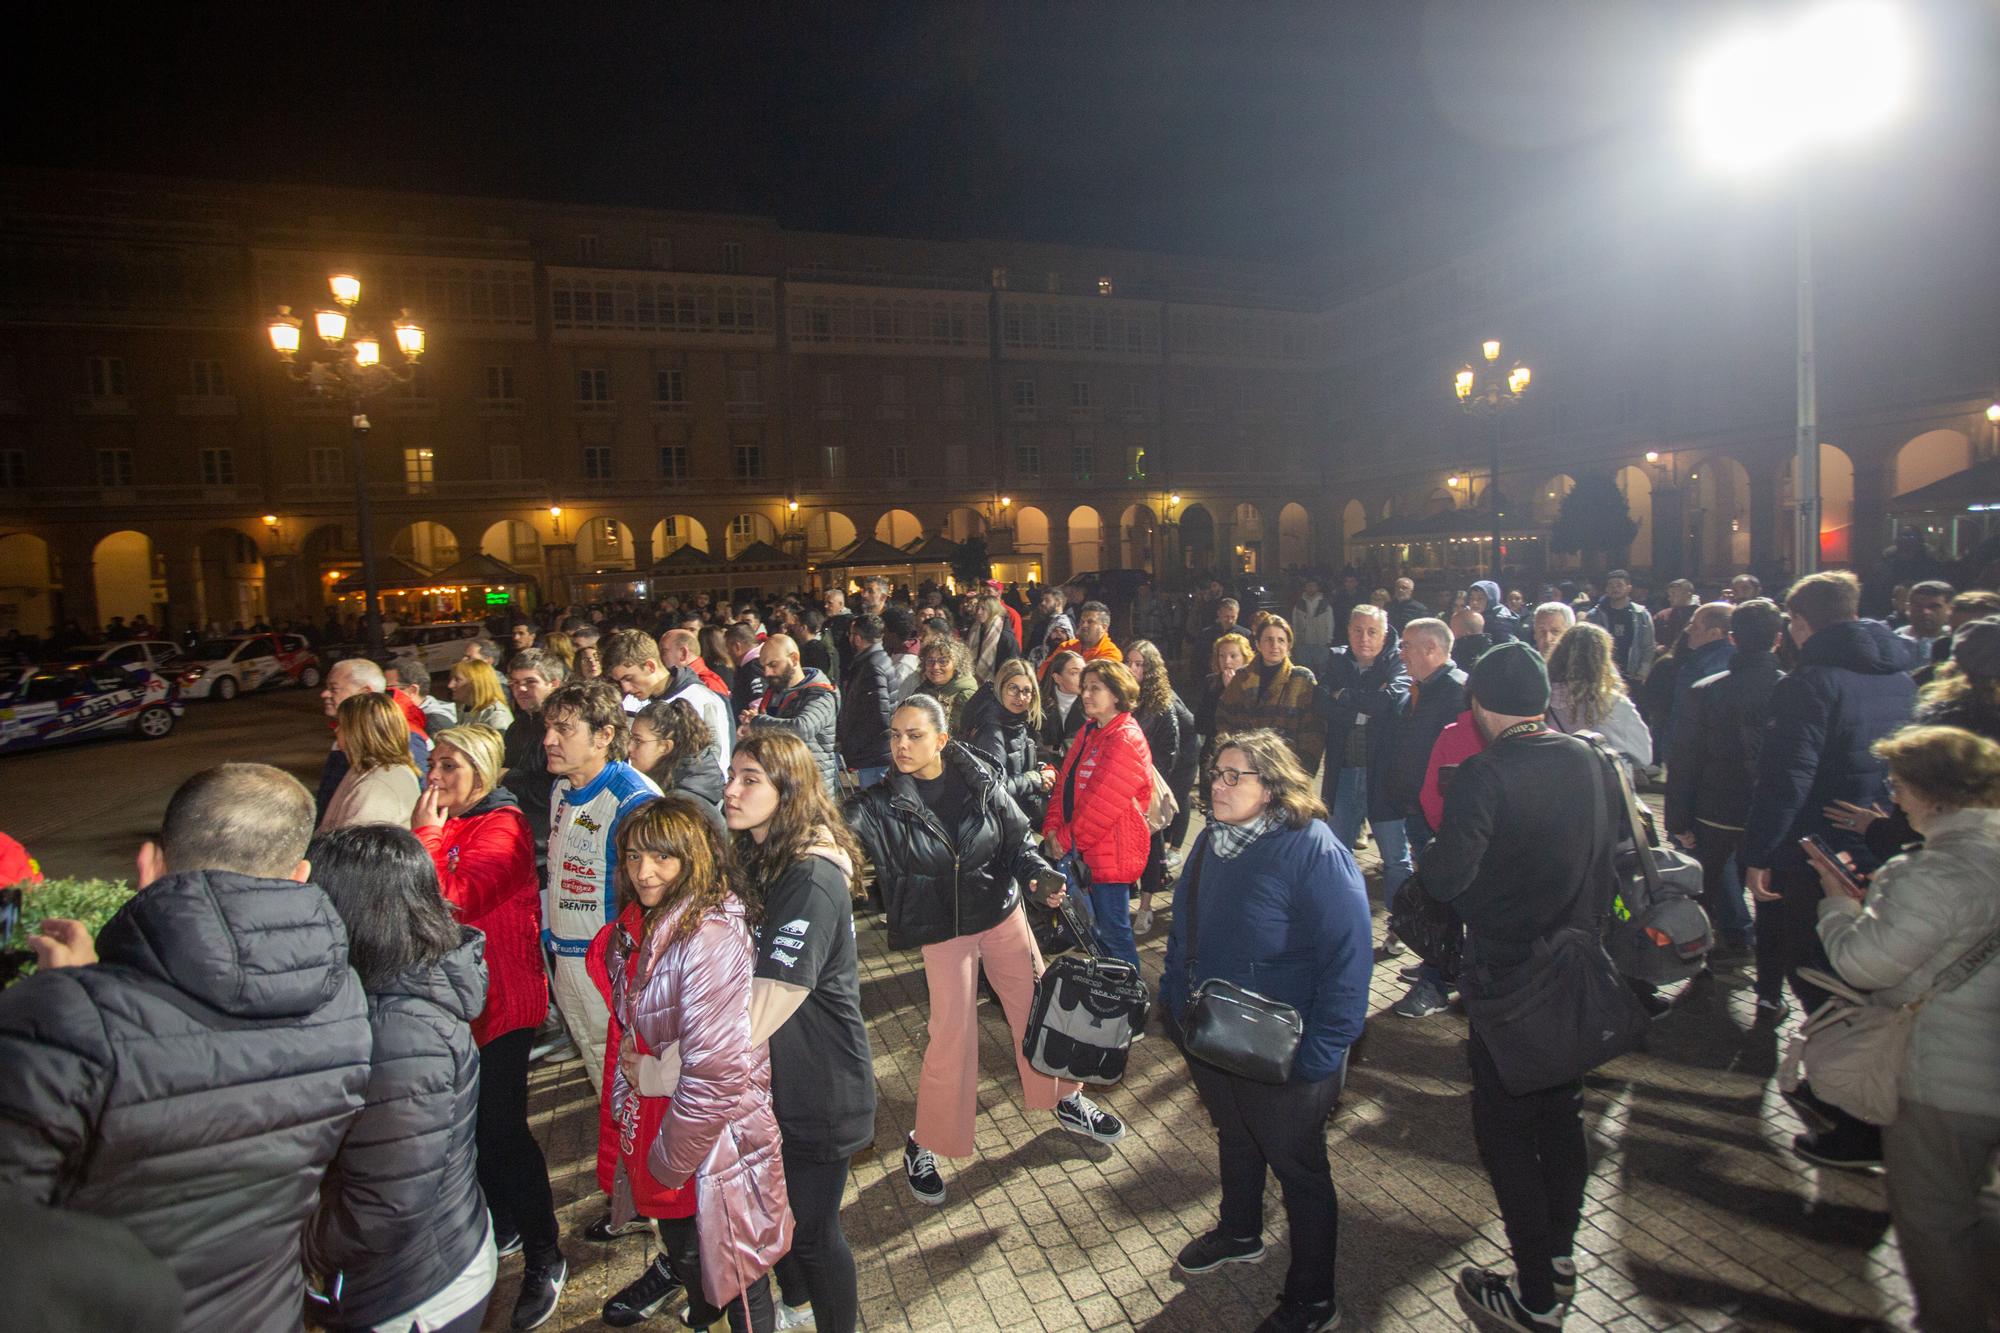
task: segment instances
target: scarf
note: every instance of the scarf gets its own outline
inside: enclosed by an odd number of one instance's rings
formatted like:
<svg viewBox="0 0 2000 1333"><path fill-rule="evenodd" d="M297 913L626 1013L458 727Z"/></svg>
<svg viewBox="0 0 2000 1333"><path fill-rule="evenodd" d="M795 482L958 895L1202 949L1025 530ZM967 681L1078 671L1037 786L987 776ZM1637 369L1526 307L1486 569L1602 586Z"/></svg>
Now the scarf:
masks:
<svg viewBox="0 0 2000 1333"><path fill-rule="evenodd" d="M981 683L990 681L998 665L996 658L1002 629L1005 623L1004 611L986 625L974 656L974 675Z"/></svg>
<svg viewBox="0 0 2000 1333"><path fill-rule="evenodd" d="M1259 839L1280 827L1284 819L1284 811L1267 809L1263 815L1247 824L1235 825L1217 821L1209 822L1210 847L1219 858L1226 860L1234 858Z"/></svg>

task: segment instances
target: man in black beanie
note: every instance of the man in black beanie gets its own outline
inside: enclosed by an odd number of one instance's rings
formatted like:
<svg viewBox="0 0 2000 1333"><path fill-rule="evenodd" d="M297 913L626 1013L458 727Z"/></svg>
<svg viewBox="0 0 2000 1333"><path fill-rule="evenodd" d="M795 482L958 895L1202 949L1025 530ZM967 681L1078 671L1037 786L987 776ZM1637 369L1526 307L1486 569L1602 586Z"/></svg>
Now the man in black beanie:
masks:
<svg viewBox="0 0 2000 1333"><path fill-rule="evenodd" d="M1609 910L1612 812L1623 810L1612 770L1585 742L1544 727L1550 685L1542 657L1526 643L1496 645L1478 660L1469 679L1472 713L1488 746L1459 765L1444 801L1442 825L1423 856L1417 873L1428 895L1455 907L1466 928L1464 986L1480 985L1473 969L1507 969L1530 959L1537 941L1553 936L1576 916ZM1471 1023L1472 1117L1475 1142L1494 1189L1517 1270L1514 1275L1467 1267L1458 1277L1459 1302L1485 1328L1557 1330L1576 1283L1573 1248L1589 1167L1581 1117L1581 1078L1517 1095L1506 1090L1476 1012ZM1598 894L1603 902L1583 903L1583 894Z"/></svg>

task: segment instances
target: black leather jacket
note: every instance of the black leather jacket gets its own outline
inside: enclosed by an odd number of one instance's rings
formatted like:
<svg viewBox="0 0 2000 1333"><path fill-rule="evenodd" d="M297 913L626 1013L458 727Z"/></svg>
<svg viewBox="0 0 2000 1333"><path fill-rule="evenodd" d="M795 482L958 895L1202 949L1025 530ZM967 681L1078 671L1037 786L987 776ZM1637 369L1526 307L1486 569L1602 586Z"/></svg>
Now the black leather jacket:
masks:
<svg viewBox="0 0 2000 1333"><path fill-rule="evenodd" d="M974 795L958 828L946 830L921 800L910 777L894 770L881 782L847 801L845 816L875 868L889 916L889 938L892 948L913 948L982 932L1002 923L1021 901L1017 880L1054 872L1032 843L1030 825L1017 803L1003 790L999 771L955 740L944 750L944 764L972 787Z"/></svg>
<svg viewBox="0 0 2000 1333"><path fill-rule="evenodd" d="M1039 828L1048 794L1040 779L1036 755L1036 737L1027 715L1008 711L989 685L983 687L966 703L957 738L1000 771L1002 788L1013 797L1033 826Z"/></svg>

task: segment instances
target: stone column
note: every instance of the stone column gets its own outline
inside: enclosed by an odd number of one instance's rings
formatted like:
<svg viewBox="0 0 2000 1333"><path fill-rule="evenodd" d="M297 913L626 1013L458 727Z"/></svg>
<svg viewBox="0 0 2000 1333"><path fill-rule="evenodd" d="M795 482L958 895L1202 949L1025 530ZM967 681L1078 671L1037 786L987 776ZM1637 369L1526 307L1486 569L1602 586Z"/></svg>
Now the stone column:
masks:
<svg viewBox="0 0 2000 1333"><path fill-rule="evenodd" d="M1895 469L1893 454L1888 460L1870 464L1857 462L1854 471L1854 488L1849 536L1849 564L1867 581L1874 579L1880 570L1883 552L1890 544L1888 507L1895 490Z"/></svg>
<svg viewBox="0 0 2000 1333"><path fill-rule="evenodd" d="M1651 493L1652 519L1652 575L1656 589L1663 587L1666 580L1683 576L1689 566L1686 547L1686 489L1672 485L1655 485Z"/></svg>
<svg viewBox="0 0 2000 1333"><path fill-rule="evenodd" d="M1788 529L1782 530L1778 496L1779 473L1773 470L1768 459L1759 459L1748 469L1750 476L1750 564L1755 571L1769 570L1780 552L1790 552L1792 534Z"/></svg>
<svg viewBox="0 0 2000 1333"><path fill-rule="evenodd" d="M546 581L542 592L547 602L557 604L568 603L571 599L573 578L576 568L576 547L574 542L543 542L543 553Z"/></svg>

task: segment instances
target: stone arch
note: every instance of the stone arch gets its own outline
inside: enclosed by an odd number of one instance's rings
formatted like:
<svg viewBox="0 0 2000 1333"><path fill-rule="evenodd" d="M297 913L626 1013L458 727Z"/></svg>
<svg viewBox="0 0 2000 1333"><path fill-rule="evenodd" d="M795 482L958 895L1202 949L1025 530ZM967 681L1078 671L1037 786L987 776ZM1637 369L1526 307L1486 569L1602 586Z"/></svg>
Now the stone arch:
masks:
<svg viewBox="0 0 2000 1333"><path fill-rule="evenodd" d="M198 619L204 622L212 621L227 627L238 621L248 626L263 616L265 601L265 567L259 547L247 534L235 529L212 528L202 534L196 546Z"/></svg>
<svg viewBox="0 0 2000 1333"><path fill-rule="evenodd" d="M889 510L878 518L874 528L874 534L877 539L893 546L904 548L921 539L924 534L923 526L915 514L905 509L898 508Z"/></svg>
<svg viewBox="0 0 2000 1333"><path fill-rule="evenodd" d="M314 582L315 605L324 606L332 600L331 590L340 579L358 569L357 538L354 528L348 524L335 522L320 524L306 533L300 541L300 554Z"/></svg>
<svg viewBox="0 0 2000 1333"><path fill-rule="evenodd" d="M1214 517L1205 505L1197 503L1186 506L1179 521L1182 548L1187 569L1194 571L1207 571L1213 568L1215 558L1216 528Z"/></svg>
<svg viewBox="0 0 2000 1333"><path fill-rule="evenodd" d="M1231 567L1236 572L1247 574L1263 572L1267 561L1267 541L1262 513L1256 505L1244 501L1235 506L1232 516L1231 536L1232 540Z"/></svg>
<svg viewBox="0 0 2000 1333"><path fill-rule="evenodd" d="M1355 563L1355 553L1351 546L1368 525L1366 506L1358 499L1350 499L1342 509L1342 559L1350 563Z"/></svg>
<svg viewBox="0 0 2000 1333"><path fill-rule="evenodd" d="M752 511L745 511L733 515L725 529L725 558L733 558L746 547L758 542L775 545L778 535L775 526L766 515Z"/></svg>
<svg viewBox="0 0 2000 1333"><path fill-rule="evenodd" d="M1050 535L1050 523L1045 511L1031 505L1014 508L1015 548L1024 554L1030 554L1046 560L1048 551Z"/></svg>
<svg viewBox="0 0 2000 1333"><path fill-rule="evenodd" d="M1849 455L1839 447L1822 442L1819 447L1820 497L1819 541L1820 560L1825 563L1846 563L1851 557L1855 467ZM1794 457L1786 468L1791 499L1788 531L1796 531L1797 498L1799 494L1797 461Z"/></svg>
<svg viewBox="0 0 2000 1333"><path fill-rule="evenodd" d="M959 507L950 510L945 516L939 531L953 542L963 542L974 536L984 535L987 530L986 519L978 510L970 507Z"/></svg>
<svg viewBox="0 0 2000 1333"><path fill-rule="evenodd" d="M1121 555L1119 563L1122 568L1153 571L1153 554L1157 518L1150 506L1142 503L1136 503L1124 509L1119 520L1119 548Z"/></svg>
<svg viewBox="0 0 2000 1333"><path fill-rule="evenodd" d="M127 622L142 614L153 617L158 602L164 600L164 571L154 543L146 534L130 529L110 533L96 543L91 557L98 622L93 630L120 616Z"/></svg>
<svg viewBox="0 0 2000 1333"><path fill-rule="evenodd" d="M1576 483L1574 477L1566 473L1558 473L1537 485L1531 495L1531 509L1532 519L1535 524L1545 526L1553 524L1560 512L1562 502L1574 488Z"/></svg>
<svg viewBox="0 0 2000 1333"><path fill-rule="evenodd" d="M1687 514L1689 566L1684 575L1698 581L1710 573L1729 573L1749 567L1750 551L1751 504L1749 473L1743 464L1726 455L1714 455L1701 461L1691 476Z"/></svg>
<svg viewBox="0 0 2000 1333"><path fill-rule="evenodd" d="M812 559L825 558L853 543L858 535L855 524L845 514L835 510L818 510L805 523L807 555Z"/></svg>
<svg viewBox="0 0 2000 1333"><path fill-rule="evenodd" d="M1103 569L1103 540L1102 521L1096 509L1086 504L1071 509L1067 521L1070 575L1091 572Z"/></svg>
<svg viewBox="0 0 2000 1333"><path fill-rule="evenodd" d="M1312 531L1310 515L1302 504L1295 501L1284 504L1279 515L1278 565L1281 570L1305 566L1312 562Z"/></svg>
<svg viewBox="0 0 2000 1333"><path fill-rule="evenodd" d="M1385 521L1393 517L1395 510L1395 501L1393 496L1384 499L1378 516L1380 520Z"/></svg>
<svg viewBox="0 0 2000 1333"><path fill-rule="evenodd" d="M657 561L688 545L713 553L714 549L705 527L698 519L686 514L668 515L655 524L651 531L651 544L653 559Z"/></svg>
<svg viewBox="0 0 2000 1333"><path fill-rule="evenodd" d="M49 544L40 536L25 532L13 532L0 537L0 631L17 630L24 634L40 636L47 633L54 623L54 568Z"/></svg>
<svg viewBox="0 0 2000 1333"><path fill-rule="evenodd" d="M541 537L532 525L517 519L504 519L490 525L482 536L479 549L482 554L520 570L526 570L541 564Z"/></svg>
<svg viewBox="0 0 2000 1333"><path fill-rule="evenodd" d="M1626 564L1643 568L1651 567L1653 555L1653 511L1651 475L1644 466L1628 465L1616 473L1615 484L1625 498L1627 510L1638 522L1638 529L1626 553Z"/></svg>
<svg viewBox="0 0 2000 1333"><path fill-rule="evenodd" d="M460 542L454 531L445 525L431 520L419 520L399 530L391 540L390 552L397 557L427 571L436 572L460 559Z"/></svg>
<svg viewBox="0 0 2000 1333"><path fill-rule="evenodd" d="M632 530L627 524L610 515L595 515L579 521L575 528L576 566L580 574L634 569L637 562Z"/></svg>
<svg viewBox="0 0 2000 1333"><path fill-rule="evenodd" d="M1953 475L1972 465L1972 443L1965 434L1954 430L1940 429L1925 432L1912 438L1899 447L1894 458L1894 494L1901 494Z"/></svg>

